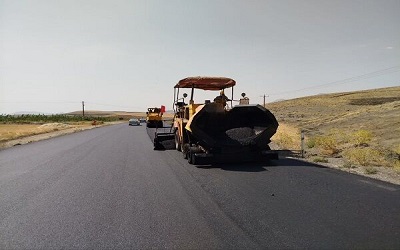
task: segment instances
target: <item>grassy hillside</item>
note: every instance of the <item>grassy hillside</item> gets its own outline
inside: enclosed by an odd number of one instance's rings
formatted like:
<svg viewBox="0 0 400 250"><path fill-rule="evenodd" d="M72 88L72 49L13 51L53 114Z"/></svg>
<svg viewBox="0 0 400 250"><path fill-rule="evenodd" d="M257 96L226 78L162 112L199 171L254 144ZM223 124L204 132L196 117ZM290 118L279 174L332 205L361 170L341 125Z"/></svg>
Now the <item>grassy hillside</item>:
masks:
<svg viewBox="0 0 400 250"><path fill-rule="evenodd" d="M375 160L368 163L388 165L399 164L398 159L400 152L400 87L377 89L353 92L326 94L300 98L267 104L267 108L273 112L282 125L275 138L283 144L287 143L289 147L299 147L299 131L304 129L307 141L308 151L314 154L319 154L337 157L345 157L352 150L357 150L363 154L378 155Z"/></svg>

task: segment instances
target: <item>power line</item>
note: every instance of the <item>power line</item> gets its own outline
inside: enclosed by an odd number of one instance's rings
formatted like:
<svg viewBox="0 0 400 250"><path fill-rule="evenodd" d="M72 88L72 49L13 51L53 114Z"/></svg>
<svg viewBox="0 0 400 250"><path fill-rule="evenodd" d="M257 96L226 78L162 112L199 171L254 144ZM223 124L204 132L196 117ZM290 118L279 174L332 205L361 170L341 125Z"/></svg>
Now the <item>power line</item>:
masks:
<svg viewBox="0 0 400 250"><path fill-rule="evenodd" d="M348 78L323 84L319 85L316 85L299 89L287 91L273 93L269 95L277 95L296 92L305 90L314 89L315 89L328 86L334 84L338 85L356 81L361 80L363 80L388 74L394 73L400 71L400 66L394 66L396 67L392 67L372 72L361 75Z"/></svg>

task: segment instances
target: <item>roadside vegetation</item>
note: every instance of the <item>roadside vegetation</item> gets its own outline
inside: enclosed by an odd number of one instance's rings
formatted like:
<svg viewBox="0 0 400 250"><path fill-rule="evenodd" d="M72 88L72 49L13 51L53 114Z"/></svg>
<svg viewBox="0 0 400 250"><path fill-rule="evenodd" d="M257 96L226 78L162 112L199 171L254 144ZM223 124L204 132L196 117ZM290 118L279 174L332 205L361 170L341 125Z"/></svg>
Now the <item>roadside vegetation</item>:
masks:
<svg viewBox="0 0 400 250"><path fill-rule="evenodd" d="M374 136L372 131L365 130L349 131L335 129L323 134L306 136L304 145L305 157L310 158L313 162L328 163L330 158L338 159L342 159L343 163L342 168L348 168L365 167L365 174L376 174L379 170L376 168L383 167L388 167L400 173L400 145L397 145L392 148L388 148L381 146L375 142L379 139ZM299 151L301 150L300 130L296 129L285 124L280 124L281 128L272 139L281 149ZM374 140L375 143L371 144Z"/></svg>
<svg viewBox="0 0 400 250"><path fill-rule="evenodd" d="M118 117L94 116L67 115L62 114L52 115L35 115L28 114L24 115L0 115L0 123L5 124L30 124L34 123L39 124L60 122L63 123L72 123L90 121L94 121L94 120L102 122L109 122L118 120Z"/></svg>
<svg viewBox="0 0 400 250"><path fill-rule="evenodd" d="M116 116L95 116L65 115L34 115L28 114L26 115L0 115L0 148L4 142L5 142L30 136L66 130L77 131L90 127L120 120L120 117Z"/></svg>
<svg viewBox="0 0 400 250"><path fill-rule="evenodd" d="M329 162L340 163L339 168L346 169L361 169L365 174L374 175L388 168L400 177L400 119L400 87L393 87L373 90L343 93L325 94L271 103L265 106L274 113L280 124L277 132L272 139L280 148L297 151L301 149L301 142L300 135L302 130L305 135L304 145L305 157L314 162L324 163Z"/></svg>

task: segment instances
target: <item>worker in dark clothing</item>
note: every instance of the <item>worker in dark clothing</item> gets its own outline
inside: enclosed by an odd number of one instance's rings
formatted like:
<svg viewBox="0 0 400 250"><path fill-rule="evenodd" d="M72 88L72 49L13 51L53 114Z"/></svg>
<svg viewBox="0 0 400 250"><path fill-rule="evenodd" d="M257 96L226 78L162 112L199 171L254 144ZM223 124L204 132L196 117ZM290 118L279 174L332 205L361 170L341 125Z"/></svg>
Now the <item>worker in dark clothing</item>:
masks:
<svg viewBox="0 0 400 250"><path fill-rule="evenodd" d="M220 95L215 98L214 101L215 103L219 103L223 105L225 108L227 101L230 101L228 97L224 94L224 90L221 90L220 93Z"/></svg>

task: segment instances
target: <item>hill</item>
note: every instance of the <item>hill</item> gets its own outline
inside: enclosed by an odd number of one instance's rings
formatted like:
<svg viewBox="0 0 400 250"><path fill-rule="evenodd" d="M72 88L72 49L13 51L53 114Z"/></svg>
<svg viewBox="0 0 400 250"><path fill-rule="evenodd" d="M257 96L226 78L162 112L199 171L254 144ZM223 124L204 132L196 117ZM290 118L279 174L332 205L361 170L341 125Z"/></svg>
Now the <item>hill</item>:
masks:
<svg viewBox="0 0 400 250"><path fill-rule="evenodd" d="M300 130L304 131L306 138L307 150L310 155L321 155L325 157L347 157L348 160L355 150L359 161L349 161L354 164L375 165L395 166L400 167L400 87L392 87L376 89L341 93L323 94L276 102L267 104L266 107L274 113L281 125L274 139L281 143L285 147L293 149L299 149ZM360 162L362 157L366 158L371 157L375 160Z"/></svg>
<svg viewBox="0 0 400 250"><path fill-rule="evenodd" d="M321 134L325 134L334 129L345 131L354 132L361 129L371 131L375 138L374 143L386 147L392 147L400 144L400 87L392 87L390 88L385 88L361 91L318 95L277 102L268 104L267 108L271 110L276 116L278 120L304 130L308 136Z"/></svg>

